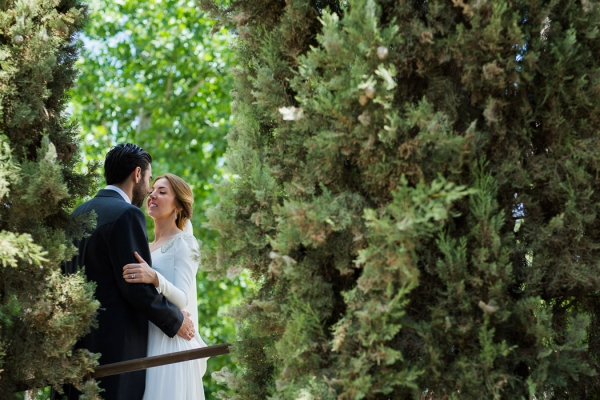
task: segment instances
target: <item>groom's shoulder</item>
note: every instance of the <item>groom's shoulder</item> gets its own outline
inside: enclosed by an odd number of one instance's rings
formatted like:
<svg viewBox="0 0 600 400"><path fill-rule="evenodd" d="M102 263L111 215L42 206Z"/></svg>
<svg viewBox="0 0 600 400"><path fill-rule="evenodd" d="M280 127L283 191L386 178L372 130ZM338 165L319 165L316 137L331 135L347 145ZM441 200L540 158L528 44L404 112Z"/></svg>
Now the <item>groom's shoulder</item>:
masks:
<svg viewBox="0 0 600 400"><path fill-rule="evenodd" d="M102 191L93 198L83 203L74 210L73 216L93 211L96 213L98 221L107 222L113 221L120 218L138 218L145 219L144 213L137 207L125 201L117 194L120 197L99 195L104 191Z"/></svg>
<svg viewBox="0 0 600 400"><path fill-rule="evenodd" d="M130 219L135 218L145 220L145 215L143 211L138 207L126 202L121 202L120 206L118 210L119 216L121 218L128 218Z"/></svg>

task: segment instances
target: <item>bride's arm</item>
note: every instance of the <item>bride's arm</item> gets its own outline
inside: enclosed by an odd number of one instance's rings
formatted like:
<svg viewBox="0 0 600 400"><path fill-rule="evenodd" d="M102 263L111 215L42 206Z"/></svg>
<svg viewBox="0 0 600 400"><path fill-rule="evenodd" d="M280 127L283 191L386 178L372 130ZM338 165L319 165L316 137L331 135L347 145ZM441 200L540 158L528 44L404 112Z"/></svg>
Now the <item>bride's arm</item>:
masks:
<svg viewBox="0 0 600 400"><path fill-rule="evenodd" d="M175 239L176 243L169 251L174 252L174 277L173 282L169 281L157 271L149 266L137 253L134 254L139 263L126 264L123 268L123 277L127 283L145 283L154 285L159 292L163 294L169 301L181 310L187 306L188 300L187 295L192 285L195 285L195 279L198 268L198 262L195 261L192 246L196 241L191 236L189 244L186 238L180 237Z"/></svg>
<svg viewBox="0 0 600 400"><path fill-rule="evenodd" d="M184 309L188 303L188 293L196 281L196 275L198 268L198 264L194 259L193 250L184 238L180 237L171 251L175 251L174 268L174 278L172 283L155 270L158 278L158 284L157 288L168 300L179 308Z"/></svg>

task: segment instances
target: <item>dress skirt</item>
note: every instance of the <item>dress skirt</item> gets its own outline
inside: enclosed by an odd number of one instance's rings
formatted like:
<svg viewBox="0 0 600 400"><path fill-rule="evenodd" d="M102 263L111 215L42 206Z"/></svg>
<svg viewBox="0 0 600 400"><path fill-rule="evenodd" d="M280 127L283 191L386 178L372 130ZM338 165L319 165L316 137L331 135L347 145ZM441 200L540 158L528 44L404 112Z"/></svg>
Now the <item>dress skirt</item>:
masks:
<svg viewBox="0 0 600 400"><path fill-rule="evenodd" d="M206 371L207 359L200 359L171 364L147 369L146 384L143 400L205 400L202 382L202 377ZM198 333L190 342L176 335L173 339L167 336L153 324L149 323L148 357L153 356L200 348L206 346L201 340Z"/></svg>

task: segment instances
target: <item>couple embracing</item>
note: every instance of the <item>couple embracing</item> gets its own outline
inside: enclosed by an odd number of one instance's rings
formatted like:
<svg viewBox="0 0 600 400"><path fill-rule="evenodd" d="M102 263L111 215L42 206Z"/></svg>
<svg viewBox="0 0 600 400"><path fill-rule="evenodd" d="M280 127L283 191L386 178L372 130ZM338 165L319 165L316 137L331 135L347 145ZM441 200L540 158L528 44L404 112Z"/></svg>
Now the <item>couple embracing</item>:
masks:
<svg viewBox="0 0 600 400"><path fill-rule="evenodd" d="M100 360L101 365L206 346L198 333L197 293L195 280L197 269L194 254L197 250L197 243L192 234L189 220L192 215L193 194L189 185L179 177L168 173L151 182L152 172L150 154L132 143L113 147L105 157L104 172L107 186L92 199L82 204L74 211L73 217L94 211L98 221L91 234L76 243L79 252L66 267L67 274L83 267L88 280L96 282L96 299L101 303L97 316L98 326L75 345L101 355ZM201 378L206 369L206 359L173 364L99 379L99 385L104 391L101 395L106 400L204 400L204 395ZM149 215L155 222L155 240L149 245L144 214L140 209L146 196ZM68 384L64 389L64 396L54 392L54 399L78 399L81 393Z"/></svg>

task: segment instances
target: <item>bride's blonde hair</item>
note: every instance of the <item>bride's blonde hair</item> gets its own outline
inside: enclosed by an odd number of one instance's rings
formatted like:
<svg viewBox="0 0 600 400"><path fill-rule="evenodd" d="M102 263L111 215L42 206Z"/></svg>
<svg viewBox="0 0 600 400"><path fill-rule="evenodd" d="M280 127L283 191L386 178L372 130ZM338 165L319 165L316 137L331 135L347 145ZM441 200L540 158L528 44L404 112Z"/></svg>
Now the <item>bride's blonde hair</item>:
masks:
<svg viewBox="0 0 600 400"><path fill-rule="evenodd" d="M177 213L176 224L179 229L183 230L188 219L191 219L193 212L192 206L194 201L193 197L193 193L190 185L181 178L176 175L169 173L165 173L165 174L156 178L153 184L161 178L167 179L171 185L171 186L175 195L176 206L181 207L181 211Z"/></svg>

